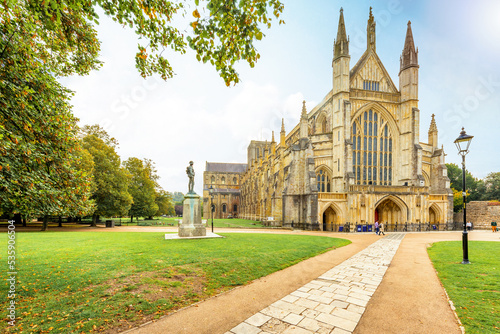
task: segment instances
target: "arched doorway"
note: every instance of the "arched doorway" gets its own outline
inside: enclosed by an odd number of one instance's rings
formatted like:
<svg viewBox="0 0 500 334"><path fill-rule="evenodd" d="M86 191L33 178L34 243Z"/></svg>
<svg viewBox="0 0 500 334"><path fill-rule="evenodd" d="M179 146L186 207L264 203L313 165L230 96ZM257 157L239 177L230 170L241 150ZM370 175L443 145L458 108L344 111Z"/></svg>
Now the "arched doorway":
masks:
<svg viewBox="0 0 500 334"><path fill-rule="evenodd" d="M337 223L337 216L338 218L336 211L330 206L324 211L323 216L323 230L326 231L333 231L334 229L334 225L338 224Z"/></svg>
<svg viewBox="0 0 500 334"><path fill-rule="evenodd" d="M375 219L384 224L386 230L393 231L396 225L398 225L398 231L404 224L406 219L406 215L399 204L395 202L392 198L386 198L379 203L376 207L375 212Z"/></svg>
<svg viewBox="0 0 500 334"><path fill-rule="evenodd" d="M432 206L430 207L429 208L429 223L432 225L439 224L439 211L435 208Z"/></svg>

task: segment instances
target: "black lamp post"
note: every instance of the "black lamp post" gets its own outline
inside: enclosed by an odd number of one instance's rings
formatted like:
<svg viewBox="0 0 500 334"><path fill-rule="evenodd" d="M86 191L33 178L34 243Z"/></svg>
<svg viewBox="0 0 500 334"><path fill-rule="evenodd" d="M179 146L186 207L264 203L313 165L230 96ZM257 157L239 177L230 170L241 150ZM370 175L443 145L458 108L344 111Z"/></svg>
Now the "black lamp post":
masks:
<svg viewBox="0 0 500 334"><path fill-rule="evenodd" d="M468 253L468 232L466 226L466 178L465 157L469 151L469 146L473 136L465 134L466 133L463 127L460 135L454 142L456 145L460 155L462 155L462 168L463 176L462 174L463 188L463 233L462 237L463 249L463 259L462 264L469 264Z"/></svg>
<svg viewBox="0 0 500 334"><path fill-rule="evenodd" d="M214 192L214 188L211 186L210 185L209 192L211 201L210 201L211 219L211 230L212 234L214 232L213 227L213 220L214 208L215 210L213 203Z"/></svg>

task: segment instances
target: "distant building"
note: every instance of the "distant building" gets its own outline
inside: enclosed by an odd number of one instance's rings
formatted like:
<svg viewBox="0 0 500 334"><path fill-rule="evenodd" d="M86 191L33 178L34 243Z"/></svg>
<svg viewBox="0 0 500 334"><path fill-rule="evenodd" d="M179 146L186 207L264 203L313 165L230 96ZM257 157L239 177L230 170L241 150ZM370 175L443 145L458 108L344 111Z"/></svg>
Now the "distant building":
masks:
<svg viewBox="0 0 500 334"><path fill-rule="evenodd" d="M203 177L203 195L204 203L203 218L207 219L211 217L210 212L210 199L209 188L213 186L214 194L213 203L215 207L214 219L226 218L230 215L234 218L239 217L240 209L240 187L241 177L247 168L247 164L235 163L222 163L206 162L206 166Z"/></svg>
<svg viewBox="0 0 500 334"><path fill-rule="evenodd" d="M438 146L438 130L433 114L430 124L427 143L420 142L420 111L418 107L418 52L415 48L410 21L407 26L406 39L400 59L399 90L394 84L376 52L375 22L371 9L367 25L367 49L354 66L350 68L349 40L346 33L343 13L341 8L337 36L334 43L333 68L333 88L316 107L307 112L304 102L299 123L287 135L283 122L278 143L272 138L271 142L252 141L248 147L248 170L237 175L242 179L238 183L239 217L267 221L271 225L320 230L332 230L334 226L348 222L352 224L372 224L377 220L385 223L387 229L413 223L452 224L453 198L447 173L444 150ZM218 189L221 184L215 166L207 168L206 177L210 168ZM218 211L222 202L218 199Z"/></svg>

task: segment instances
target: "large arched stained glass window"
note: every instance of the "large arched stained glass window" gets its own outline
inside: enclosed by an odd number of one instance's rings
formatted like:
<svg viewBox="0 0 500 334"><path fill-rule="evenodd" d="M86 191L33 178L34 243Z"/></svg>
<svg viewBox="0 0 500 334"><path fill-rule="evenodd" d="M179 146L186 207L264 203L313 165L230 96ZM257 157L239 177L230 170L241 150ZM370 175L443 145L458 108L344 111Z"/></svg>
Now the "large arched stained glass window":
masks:
<svg viewBox="0 0 500 334"><path fill-rule="evenodd" d="M318 192L329 192L331 191L330 178L327 173L324 169L320 169L317 173L317 180Z"/></svg>
<svg viewBox="0 0 500 334"><path fill-rule="evenodd" d="M355 184L367 185L371 184L378 185L392 185L392 165L393 141L391 133L386 120L382 118L380 114L371 110L368 110L361 114L354 122L352 126L353 154L353 172L355 176Z"/></svg>

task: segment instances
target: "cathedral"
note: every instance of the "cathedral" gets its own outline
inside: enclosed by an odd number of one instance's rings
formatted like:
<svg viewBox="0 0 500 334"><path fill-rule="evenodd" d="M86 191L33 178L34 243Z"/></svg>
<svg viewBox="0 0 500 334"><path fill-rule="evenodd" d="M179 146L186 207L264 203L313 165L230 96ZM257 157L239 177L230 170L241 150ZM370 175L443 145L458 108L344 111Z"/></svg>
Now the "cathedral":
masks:
<svg viewBox="0 0 500 334"><path fill-rule="evenodd" d="M418 107L418 51L415 47L410 22L408 22L405 41L400 59L399 88L394 84L376 52L376 23L370 8L367 30L366 50L358 61L351 67L348 38L341 8L337 34L333 47L332 72L332 88L322 101L311 110L307 110L304 101L299 123L287 133L282 122L279 138L272 137L271 141L253 141L248 145L248 164L221 164L207 163L204 180L204 201L209 198L208 189L213 184L215 194L231 195L232 203L220 203L214 207L217 213L231 207L232 216L263 221L266 225L330 231L341 225L372 224L376 221L384 222L389 230L405 224L429 224L447 227L452 224L453 198L445 164L445 153L438 143L438 130L433 114L430 124L426 143L420 141L420 111ZM226 173L233 182L230 187L221 188L219 173Z"/></svg>

